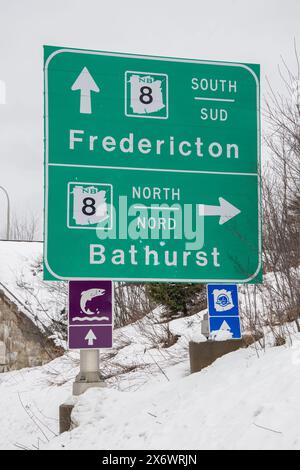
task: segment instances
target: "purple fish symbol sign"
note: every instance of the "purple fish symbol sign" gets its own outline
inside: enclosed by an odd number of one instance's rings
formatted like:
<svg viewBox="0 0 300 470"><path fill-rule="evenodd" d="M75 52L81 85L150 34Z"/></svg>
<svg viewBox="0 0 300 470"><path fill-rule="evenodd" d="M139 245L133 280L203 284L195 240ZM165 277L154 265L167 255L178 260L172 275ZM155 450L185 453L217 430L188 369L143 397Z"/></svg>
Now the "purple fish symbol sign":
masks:
<svg viewBox="0 0 300 470"><path fill-rule="evenodd" d="M103 281L97 280L93 281L69 281L69 349L91 349L108 348L112 347L113 315L113 293L111 281Z"/></svg>

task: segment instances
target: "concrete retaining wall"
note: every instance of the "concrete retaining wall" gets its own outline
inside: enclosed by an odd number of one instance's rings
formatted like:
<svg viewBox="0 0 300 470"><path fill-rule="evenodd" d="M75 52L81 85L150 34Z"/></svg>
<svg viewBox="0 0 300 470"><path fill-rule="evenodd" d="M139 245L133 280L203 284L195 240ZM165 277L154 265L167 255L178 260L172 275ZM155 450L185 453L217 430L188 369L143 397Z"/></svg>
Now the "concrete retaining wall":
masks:
<svg viewBox="0 0 300 470"><path fill-rule="evenodd" d="M56 347L52 341L46 338L38 328L25 314L21 312L15 304L6 297L4 293L0 291L0 372L2 372L41 365L63 354L63 350Z"/></svg>
<svg viewBox="0 0 300 470"><path fill-rule="evenodd" d="M205 368L209 366L215 361L219 358L229 353L237 350L247 346L243 340L229 340L220 342L216 341L210 341L199 343L190 342L189 347L190 363L191 373L198 372Z"/></svg>

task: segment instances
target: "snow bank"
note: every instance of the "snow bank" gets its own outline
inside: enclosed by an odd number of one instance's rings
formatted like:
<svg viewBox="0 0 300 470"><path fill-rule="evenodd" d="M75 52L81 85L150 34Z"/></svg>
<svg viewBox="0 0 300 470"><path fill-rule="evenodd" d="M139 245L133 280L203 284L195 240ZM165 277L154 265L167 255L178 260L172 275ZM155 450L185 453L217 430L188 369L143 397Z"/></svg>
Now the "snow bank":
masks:
<svg viewBox="0 0 300 470"><path fill-rule="evenodd" d="M216 330L218 331L212 331L210 335L210 338L213 340L218 342L232 340L233 335L232 334L230 331L220 330Z"/></svg>
<svg viewBox="0 0 300 470"><path fill-rule="evenodd" d="M53 318L57 318L65 305L64 283L43 282L41 268L43 245L41 242L16 242L0 241L0 288L10 300L14 302L22 312L35 322L37 326L43 329L43 325L48 325ZM51 291L51 286L56 286L55 292Z"/></svg>
<svg viewBox="0 0 300 470"><path fill-rule="evenodd" d="M78 371L78 355L74 353L66 355L42 367L0 374L0 413L1 417L0 440L0 449L32 448L53 449L223 449L300 449L300 409L298 405L300 389L300 335L293 335L293 347L268 348L266 352L253 348L240 350L223 357L201 372L190 376L184 322L192 322L192 318L176 320L169 325L173 331L181 331L182 337L168 350L155 348L143 351L137 335L134 343L124 344L115 357L109 358L109 351L100 353L101 368L111 366L116 359L127 361L129 369L113 375L107 381L107 389L90 390L76 400L73 418L76 428L58 437L58 408L60 404L70 399L73 381ZM130 325L125 330L129 336L134 333L134 326ZM135 370L129 370L135 363L140 364ZM143 354L146 361L142 365Z"/></svg>
<svg viewBox="0 0 300 470"><path fill-rule="evenodd" d="M30 269L33 262L42 257L42 250L43 248L42 243L36 242L16 242L0 241L0 257L1 261L0 266L0 282L13 294L20 297L20 301L26 301L22 290L18 287L17 282L19 278L19 273L22 272L26 280L31 280L32 276Z"/></svg>
<svg viewBox="0 0 300 470"><path fill-rule="evenodd" d="M73 412L73 419L77 427L70 432L55 438L44 447L55 449L166 449L300 449L300 434L299 429L300 409L298 405L300 389L299 357L300 345L300 335L295 339L293 348L282 347L270 349L259 357L253 349L237 351L218 360L214 365L199 373L186 377L154 385L150 379L140 392L122 392L110 389L90 390L80 398Z"/></svg>
<svg viewBox="0 0 300 470"><path fill-rule="evenodd" d="M0 374L0 413L1 417L0 449L30 448L73 449L165 449L300 449L300 434L299 430L300 410L298 399L300 391L300 335L295 335L291 325L291 347L270 348L265 352L252 348L235 352L218 360L210 367L197 374L189 376L188 341L207 341L201 334L201 322L206 310L190 317L181 318L162 324L160 307L135 323L114 331L114 348L100 352L101 371L106 376L107 389L91 390L76 400L73 418L76 427L70 432L58 437L58 406L70 399L73 381L78 372L78 353L70 353L42 367ZM0 281L13 300L19 299L20 307L34 316L41 318L63 308L65 296L47 290L33 267L41 256L42 245L38 243L17 243L0 242ZM253 286L241 286L240 301L242 313L254 299ZM259 311L265 309L263 286L254 302ZM216 339L225 339L227 331L219 332Z"/></svg>
<svg viewBox="0 0 300 470"><path fill-rule="evenodd" d="M71 382L76 375L78 362L69 354L40 367L24 369L0 374L0 414L1 418L0 435L0 450L37 449L46 444L58 435L58 410L60 405L70 396Z"/></svg>

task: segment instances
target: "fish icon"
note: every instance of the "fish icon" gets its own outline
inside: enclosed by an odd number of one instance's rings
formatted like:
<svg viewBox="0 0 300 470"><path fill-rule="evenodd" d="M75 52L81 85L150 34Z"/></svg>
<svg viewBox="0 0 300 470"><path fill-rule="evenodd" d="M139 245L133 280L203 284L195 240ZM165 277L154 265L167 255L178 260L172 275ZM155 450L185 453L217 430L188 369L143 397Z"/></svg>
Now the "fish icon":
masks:
<svg viewBox="0 0 300 470"><path fill-rule="evenodd" d="M92 315L96 312L94 312L87 308L86 304L88 303L86 302L93 300L95 297L102 296L106 293L105 289L98 289L94 288L96 289L90 289L82 292L81 294L80 303L80 307L83 313L87 314L88 315Z"/></svg>

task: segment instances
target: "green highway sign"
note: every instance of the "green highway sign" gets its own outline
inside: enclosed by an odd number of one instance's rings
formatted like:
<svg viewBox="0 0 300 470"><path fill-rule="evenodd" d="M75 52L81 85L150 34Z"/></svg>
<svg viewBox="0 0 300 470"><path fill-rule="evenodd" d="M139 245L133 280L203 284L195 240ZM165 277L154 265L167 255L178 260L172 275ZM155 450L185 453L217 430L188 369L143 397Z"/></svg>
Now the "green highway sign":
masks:
<svg viewBox="0 0 300 470"><path fill-rule="evenodd" d="M44 46L45 102L45 244L44 251L45 279L100 279L151 281L256 283L262 280L259 164L260 152L259 65L131 55Z"/></svg>

